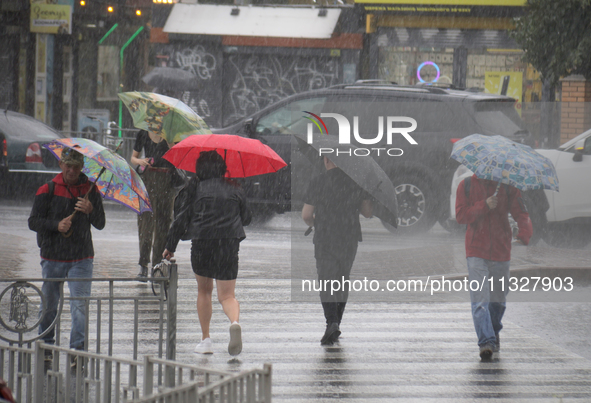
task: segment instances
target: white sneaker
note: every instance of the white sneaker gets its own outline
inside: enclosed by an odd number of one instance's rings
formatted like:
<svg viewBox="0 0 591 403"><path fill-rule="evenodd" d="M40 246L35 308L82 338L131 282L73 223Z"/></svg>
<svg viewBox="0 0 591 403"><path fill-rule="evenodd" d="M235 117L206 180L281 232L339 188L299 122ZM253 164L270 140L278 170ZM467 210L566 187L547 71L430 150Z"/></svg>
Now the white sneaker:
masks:
<svg viewBox="0 0 591 403"><path fill-rule="evenodd" d="M207 338L203 340L195 347L194 353L204 354L213 354L213 343L211 339L212 338Z"/></svg>
<svg viewBox="0 0 591 403"><path fill-rule="evenodd" d="M230 326L230 341L228 345L228 351L230 355L235 356L241 353L242 348L241 331L241 326L237 323L235 323Z"/></svg>

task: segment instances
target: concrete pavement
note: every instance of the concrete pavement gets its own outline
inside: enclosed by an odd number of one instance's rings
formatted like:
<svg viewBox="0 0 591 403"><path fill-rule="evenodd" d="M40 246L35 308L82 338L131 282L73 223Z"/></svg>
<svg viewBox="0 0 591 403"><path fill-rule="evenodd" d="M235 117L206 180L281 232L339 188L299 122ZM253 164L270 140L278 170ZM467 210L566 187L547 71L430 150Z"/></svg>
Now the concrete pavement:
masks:
<svg viewBox="0 0 591 403"><path fill-rule="evenodd" d="M322 310L319 303L291 303L289 280L275 279L264 280L244 279L238 281L237 296L241 304L241 323L243 331L243 352L236 358L229 357L227 350L229 324L219 305L215 302L211 330L215 354L199 355L192 352L201 337L195 307L196 285L194 280L181 280L179 286L177 353L178 361L220 370L237 371L261 366L267 362L273 363L273 397L275 402L326 402L330 401L357 402L546 402L591 401L591 361L557 346L506 320L502 333L502 347L491 362L480 362L468 303L349 303L344 316L340 342L331 347L322 347L319 342L324 330ZM155 303L146 303L141 308L139 354L156 354L156 318L159 310ZM116 313L114 355L129 356L131 350L129 329L133 306L123 304ZM150 293L148 285L138 284L131 288L138 294ZM67 338L69 320L65 319L62 335ZM94 293L107 292L96 287ZM90 340L91 350L96 341Z"/></svg>
<svg viewBox="0 0 591 403"><path fill-rule="evenodd" d="M310 262L310 255L293 255L291 237L302 233L299 221L294 219L294 232L288 218L281 216L261 228L250 228L241 247L237 298L241 301L244 350L236 360L227 355L228 322L215 300L211 330L216 352L210 356L197 355L192 352L201 335L195 309L196 285L190 270L188 245L181 247L178 254L180 273L178 313L177 360L216 369L236 371L260 366L267 361L273 364L273 394L275 402L323 402L341 400L348 402L379 402L383 401L434 402L544 402L591 401L591 361L548 341L517 323L506 320L502 336L502 351L490 362L480 362L469 306L466 302L370 302L354 301L348 304L341 328L343 333L339 345L323 348L319 342L324 330L322 309L315 297L308 302L292 302L290 276L291 261L300 258ZM386 275L397 278L436 274L457 275L466 273L462 239L444 234L437 228L421 237L409 239L398 237L387 238L379 223L374 220L363 223L365 242L361 245L354 270L359 274L383 267ZM96 263L95 277L134 276L137 270L137 242L134 214L109 209L106 230L95 233ZM39 270L35 238L23 222L30 208L25 206L0 206L0 276L5 277L35 277ZM590 251L547 248L515 248L513 255L512 269L578 267L589 267ZM140 306L142 317L138 354L157 354L156 343L158 306L153 302ZM130 323L133 305L122 304L117 308L115 355L128 356L131 350ZM149 284L134 283L128 291L135 295L150 294ZM62 333L65 344L69 334L69 308L65 306ZM583 309L572 313L574 321L589 321ZM92 293L106 292L97 285Z"/></svg>

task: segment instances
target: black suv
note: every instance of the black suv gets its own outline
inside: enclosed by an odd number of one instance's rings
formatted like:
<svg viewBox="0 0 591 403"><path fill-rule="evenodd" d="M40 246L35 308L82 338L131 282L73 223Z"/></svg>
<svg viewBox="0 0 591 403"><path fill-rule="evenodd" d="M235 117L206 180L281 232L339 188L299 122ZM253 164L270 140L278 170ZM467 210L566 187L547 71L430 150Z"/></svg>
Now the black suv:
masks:
<svg viewBox="0 0 591 403"><path fill-rule="evenodd" d="M531 145L534 141L514 107L515 100L509 97L434 86L402 86L381 82L357 82L293 95L231 125L220 129L211 129L215 133L237 134L258 139L271 147L288 163L288 167L274 174L248 178L242 182L252 206L265 206L267 211L281 212L300 207L302 193L315 169L298 151L297 142L292 134L305 136L311 131L341 136L343 119L338 123L337 115L344 117L349 124L350 143L364 149L360 153L374 157L391 179L396 188L399 210L398 231L426 231L438 221L445 226L449 210L449 196L451 180L458 163L449 158L454 142L470 134L503 135L515 141Z"/></svg>

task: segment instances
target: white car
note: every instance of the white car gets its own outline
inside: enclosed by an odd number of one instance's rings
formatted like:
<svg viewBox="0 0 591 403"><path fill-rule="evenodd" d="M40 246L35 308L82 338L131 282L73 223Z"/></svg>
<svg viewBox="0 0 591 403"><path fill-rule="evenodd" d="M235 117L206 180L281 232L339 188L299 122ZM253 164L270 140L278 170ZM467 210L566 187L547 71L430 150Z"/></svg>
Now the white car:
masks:
<svg viewBox="0 0 591 403"><path fill-rule="evenodd" d="M550 207L546 212L547 224L541 235L546 242L553 246L584 247L591 241L591 130L588 130L556 149L537 149L536 151L551 160L555 167L559 182L559 192L544 190ZM472 175L472 171L460 165L453 176L451 188L450 203L450 219L455 221L455 212L456 192L460 182L465 178ZM528 205L528 210L532 211L536 206Z"/></svg>

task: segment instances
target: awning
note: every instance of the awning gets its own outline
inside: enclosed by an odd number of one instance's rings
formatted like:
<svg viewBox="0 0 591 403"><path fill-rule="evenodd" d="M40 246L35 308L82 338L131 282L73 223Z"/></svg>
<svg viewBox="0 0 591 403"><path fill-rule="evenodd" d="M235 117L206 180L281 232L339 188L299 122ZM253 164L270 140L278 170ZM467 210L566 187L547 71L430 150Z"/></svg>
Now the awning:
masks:
<svg viewBox="0 0 591 403"><path fill-rule="evenodd" d="M335 8L286 7L229 6L197 4L183 4L177 3L173 7L164 28L164 32L181 34L222 35L269 37L304 38L329 39L332 35L340 14L342 10Z"/></svg>
<svg viewBox="0 0 591 403"><path fill-rule="evenodd" d="M445 29L385 28L379 27L377 33L378 33L377 42L378 47L420 47L453 48L463 46L469 49L480 48L513 49L520 49L519 45L504 30Z"/></svg>

